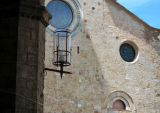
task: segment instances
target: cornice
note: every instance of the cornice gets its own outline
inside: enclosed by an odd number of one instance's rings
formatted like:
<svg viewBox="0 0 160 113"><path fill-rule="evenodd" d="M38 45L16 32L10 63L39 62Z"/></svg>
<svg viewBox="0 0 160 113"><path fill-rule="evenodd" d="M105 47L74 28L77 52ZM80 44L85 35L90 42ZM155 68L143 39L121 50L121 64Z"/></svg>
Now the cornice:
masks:
<svg viewBox="0 0 160 113"><path fill-rule="evenodd" d="M51 16L48 12L45 7L40 5L41 4L35 3L22 2L20 3L19 12L19 16L28 18L33 19L39 20L41 21L43 25L48 26L49 24L49 20L51 17Z"/></svg>

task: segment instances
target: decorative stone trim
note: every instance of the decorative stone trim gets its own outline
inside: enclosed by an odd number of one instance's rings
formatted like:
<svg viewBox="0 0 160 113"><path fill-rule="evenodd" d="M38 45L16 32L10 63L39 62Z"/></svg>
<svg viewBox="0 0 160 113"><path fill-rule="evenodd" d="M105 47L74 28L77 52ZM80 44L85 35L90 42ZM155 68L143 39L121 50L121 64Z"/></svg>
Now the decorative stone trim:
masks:
<svg viewBox="0 0 160 113"><path fill-rule="evenodd" d="M43 5L42 11L41 22L47 27L49 25L49 21L51 18L51 16L48 12L44 6Z"/></svg>
<svg viewBox="0 0 160 113"><path fill-rule="evenodd" d="M133 101L131 97L126 93L122 91L114 91L116 92L112 92L108 97L105 102L103 109L103 111L112 111L112 108L113 104L116 100L120 100L123 101L126 107L126 111L131 112L135 111L135 109Z"/></svg>
<svg viewBox="0 0 160 113"><path fill-rule="evenodd" d="M51 17L51 16L47 11L44 6L38 5L34 5L30 3L26 2L21 2L21 4L19 10L20 11L19 14L21 17L25 17L33 19L40 20L44 26L50 25L49 24L49 20Z"/></svg>
<svg viewBox="0 0 160 113"><path fill-rule="evenodd" d="M82 25L83 21L82 22L83 18L83 15L81 6L79 2L77 1L79 0L62 0L62 1L67 3L71 8L73 13L73 19L71 24L65 29L67 29L72 32L71 33L72 36L76 34L80 29ZM47 27L52 31L54 32L56 29L56 28L50 25ZM45 3L46 8L48 4L49 3L53 1L55 0L46 0Z"/></svg>

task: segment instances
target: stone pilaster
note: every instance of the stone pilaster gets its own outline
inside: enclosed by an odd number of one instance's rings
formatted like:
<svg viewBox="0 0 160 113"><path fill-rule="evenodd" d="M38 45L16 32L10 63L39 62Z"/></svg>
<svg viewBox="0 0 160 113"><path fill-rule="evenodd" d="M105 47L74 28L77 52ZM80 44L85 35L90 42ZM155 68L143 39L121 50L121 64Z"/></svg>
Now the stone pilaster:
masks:
<svg viewBox="0 0 160 113"><path fill-rule="evenodd" d="M49 15L43 6L40 5L39 2L35 1L31 1L27 2L23 1L20 4L20 11L18 31L18 46L17 53L18 51L17 58L17 68L16 89L16 113L42 113L43 111L43 92L42 94L43 88L43 70L44 62L43 64L44 56L44 51L45 45L44 47L45 39L45 27L48 25Z"/></svg>

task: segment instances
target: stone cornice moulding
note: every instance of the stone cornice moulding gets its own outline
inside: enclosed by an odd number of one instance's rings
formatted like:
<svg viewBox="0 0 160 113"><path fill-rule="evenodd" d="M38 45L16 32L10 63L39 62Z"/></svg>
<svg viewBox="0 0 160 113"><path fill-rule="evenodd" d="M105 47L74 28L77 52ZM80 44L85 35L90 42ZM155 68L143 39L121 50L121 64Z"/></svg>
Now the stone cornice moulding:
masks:
<svg viewBox="0 0 160 113"><path fill-rule="evenodd" d="M51 16L48 12L45 7L40 5L40 4L37 5L36 3L36 5L31 3L25 2L21 2L19 9L19 16L23 17L27 17L27 18L39 20L41 21L43 25L47 27L49 24L49 20L51 17Z"/></svg>

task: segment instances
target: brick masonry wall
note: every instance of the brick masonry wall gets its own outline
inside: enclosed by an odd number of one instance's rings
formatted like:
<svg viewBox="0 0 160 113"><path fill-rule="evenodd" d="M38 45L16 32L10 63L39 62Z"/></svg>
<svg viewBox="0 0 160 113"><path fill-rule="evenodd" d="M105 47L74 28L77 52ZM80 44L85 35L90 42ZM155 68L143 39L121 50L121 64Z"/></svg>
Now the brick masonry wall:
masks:
<svg viewBox="0 0 160 113"><path fill-rule="evenodd" d="M138 20L132 15L129 14L121 7L110 0L93 0L95 1L87 0L79 0L84 14L84 21L83 26L81 30L77 35L72 38L72 63L70 67L65 68L66 71L70 71L74 74L68 75L64 75L63 79L61 79L59 73L51 72L47 71L44 80L44 113L123 113L130 113L128 112L137 113L160 113L160 59L160 42L158 38L160 31L151 28L147 26L142 22ZM119 111L114 112L107 109L108 104L109 95L115 91L124 92L128 95L133 102L129 111ZM121 57L119 52L119 48L121 44L126 41L130 41L134 43L138 48L138 56L135 62L129 63L124 61ZM47 28L46 32L45 61L45 67L56 69L59 69L52 65L53 57L53 35ZM79 53L77 53L77 47L79 47Z"/></svg>

